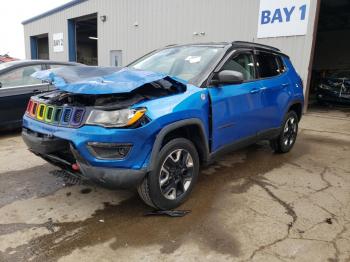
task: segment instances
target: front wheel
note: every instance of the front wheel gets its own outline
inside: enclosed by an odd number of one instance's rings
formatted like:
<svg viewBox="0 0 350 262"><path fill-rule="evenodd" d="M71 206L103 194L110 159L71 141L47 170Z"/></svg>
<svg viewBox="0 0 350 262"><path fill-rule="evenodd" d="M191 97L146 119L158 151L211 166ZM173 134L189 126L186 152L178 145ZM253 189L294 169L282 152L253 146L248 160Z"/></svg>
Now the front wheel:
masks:
<svg viewBox="0 0 350 262"><path fill-rule="evenodd" d="M273 150L277 153L286 153L290 151L294 145L295 142L297 137L298 129L298 118L297 114L293 111L289 111L286 115L284 120L283 127L279 136L275 139L270 141L270 144Z"/></svg>
<svg viewBox="0 0 350 262"><path fill-rule="evenodd" d="M199 171L199 159L197 151L192 142L183 138L177 138L168 142L160 151L158 157L158 162L154 170L149 173L138 187L138 192L143 201L150 206L163 210L168 210L176 208L186 200L190 193L197 179Z"/></svg>

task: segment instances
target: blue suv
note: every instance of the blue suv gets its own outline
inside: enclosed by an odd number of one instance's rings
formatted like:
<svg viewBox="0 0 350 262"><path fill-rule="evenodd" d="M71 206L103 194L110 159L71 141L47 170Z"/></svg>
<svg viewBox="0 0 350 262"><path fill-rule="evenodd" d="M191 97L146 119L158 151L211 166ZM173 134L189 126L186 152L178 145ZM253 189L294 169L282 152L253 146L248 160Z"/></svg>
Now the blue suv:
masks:
<svg viewBox="0 0 350 262"><path fill-rule="evenodd" d="M210 43L168 46L145 55L125 68L83 67L58 68L34 73L34 77L51 82L57 90L31 97L23 121L23 139L33 153L74 175L79 175L111 188L137 188L140 196L145 203L155 208L165 210L175 208L186 200L193 188L198 177L200 165L209 163L223 152L240 148L261 140L269 140L274 152L287 153L295 143L304 102L302 81L293 67L289 57L278 49L254 43L237 41L232 43Z"/></svg>

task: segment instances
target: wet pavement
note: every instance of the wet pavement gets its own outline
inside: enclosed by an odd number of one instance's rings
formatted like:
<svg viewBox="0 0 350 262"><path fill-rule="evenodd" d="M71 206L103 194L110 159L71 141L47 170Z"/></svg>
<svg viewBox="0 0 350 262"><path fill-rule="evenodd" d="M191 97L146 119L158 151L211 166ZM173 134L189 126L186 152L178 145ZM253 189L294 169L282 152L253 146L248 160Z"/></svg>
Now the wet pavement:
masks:
<svg viewBox="0 0 350 262"><path fill-rule="evenodd" d="M63 177L51 174L56 169L27 151L18 133L1 134L0 142L0 261L176 261L180 260L191 261L350 261L350 120L346 112L324 112L314 111L305 116L302 121L296 145L290 153L282 155L273 154L268 144L264 142L227 155L212 165L202 169L199 180L190 198L180 209L191 210L189 214L181 218L158 216L143 216L150 209L140 201L136 192L107 190L86 182L75 185Z"/></svg>

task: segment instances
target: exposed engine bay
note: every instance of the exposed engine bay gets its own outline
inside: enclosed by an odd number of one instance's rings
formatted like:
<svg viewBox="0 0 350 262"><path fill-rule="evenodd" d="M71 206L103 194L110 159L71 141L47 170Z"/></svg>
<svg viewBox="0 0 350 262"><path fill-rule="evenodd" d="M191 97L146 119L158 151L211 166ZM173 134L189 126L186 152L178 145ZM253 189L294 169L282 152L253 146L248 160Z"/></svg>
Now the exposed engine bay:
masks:
<svg viewBox="0 0 350 262"><path fill-rule="evenodd" d="M37 96L38 98L44 100L47 104L61 106L66 105L82 107L90 106L97 107L104 109L117 109L124 108L143 101L176 94L180 93L185 91L186 87L182 84L170 79L162 79L155 82L148 83L129 93L113 94L92 95L71 93L69 92L57 90Z"/></svg>
<svg viewBox="0 0 350 262"><path fill-rule="evenodd" d="M59 106L68 105L82 107L97 107L109 109L118 109L127 107L139 102L143 101L176 94L184 92L187 89L185 85L168 76L156 73L139 71L135 70L115 68L75 67L66 67L50 70L42 71L35 74L33 76L44 81L49 82L57 88L57 90L37 96L40 100L44 100L47 104ZM145 73L147 75L146 80L139 80L144 78ZM134 81L127 81L132 78ZM130 82L132 82L133 86L130 86Z"/></svg>

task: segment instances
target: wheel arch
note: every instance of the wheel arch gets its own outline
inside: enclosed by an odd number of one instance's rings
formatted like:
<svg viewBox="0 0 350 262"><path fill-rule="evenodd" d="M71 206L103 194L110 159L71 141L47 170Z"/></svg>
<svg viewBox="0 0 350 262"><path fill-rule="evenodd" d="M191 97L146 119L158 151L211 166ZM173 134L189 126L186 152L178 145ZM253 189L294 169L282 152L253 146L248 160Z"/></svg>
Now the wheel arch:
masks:
<svg viewBox="0 0 350 262"><path fill-rule="evenodd" d="M300 121L302 116L303 105L302 102L296 101L297 102L293 102L289 107L287 112L292 111L293 111L297 114L298 118L298 121Z"/></svg>
<svg viewBox="0 0 350 262"><path fill-rule="evenodd" d="M204 126L201 120L196 118L192 118L178 121L170 124L164 127L158 134L154 143L151 153L149 166L148 167L148 171L153 170L156 164L157 159L157 155L165 143L169 141L174 138L183 137L188 139L193 142L196 148L200 158L200 162L207 162L209 155L209 145L207 136L205 130ZM195 132L198 131L199 136L195 136L190 132Z"/></svg>

